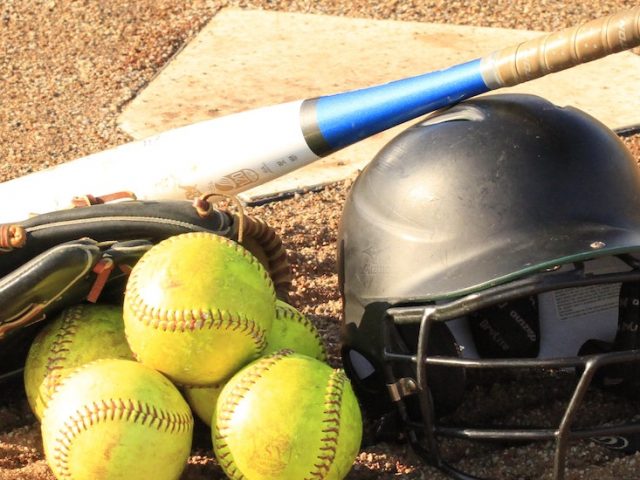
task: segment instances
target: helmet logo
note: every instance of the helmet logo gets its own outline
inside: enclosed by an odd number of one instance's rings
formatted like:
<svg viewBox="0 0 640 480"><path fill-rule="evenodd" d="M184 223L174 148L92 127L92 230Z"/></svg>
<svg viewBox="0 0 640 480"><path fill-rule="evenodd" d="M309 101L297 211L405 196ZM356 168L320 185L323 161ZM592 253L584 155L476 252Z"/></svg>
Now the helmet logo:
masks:
<svg viewBox="0 0 640 480"><path fill-rule="evenodd" d="M620 436L606 436L604 437L594 437L593 440L598 443L612 449L619 450L625 449L629 446L629 442L627 438Z"/></svg>
<svg viewBox="0 0 640 480"><path fill-rule="evenodd" d="M537 335L526 321L517 311L512 309L509 313L509 315L523 330L529 339L534 343L537 339Z"/></svg>
<svg viewBox="0 0 640 480"><path fill-rule="evenodd" d="M483 319L479 324L482 330L488 333L489 336L493 339L494 343L498 346L504 351L509 351L510 347L499 332L494 328L491 325L487 319Z"/></svg>
<svg viewBox="0 0 640 480"><path fill-rule="evenodd" d="M390 273L391 269L388 263L381 261L384 256L380 254L384 251L369 245L366 249L362 250L362 261L357 273L357 277L363 286L368 287L370 286L374 277L381 275L386 275Z"/></svg>

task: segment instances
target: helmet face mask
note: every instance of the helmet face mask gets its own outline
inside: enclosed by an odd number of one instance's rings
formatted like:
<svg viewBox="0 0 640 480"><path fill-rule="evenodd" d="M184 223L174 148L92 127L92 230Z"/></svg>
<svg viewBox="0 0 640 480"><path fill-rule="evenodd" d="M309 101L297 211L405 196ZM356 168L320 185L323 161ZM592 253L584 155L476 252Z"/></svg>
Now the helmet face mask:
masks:
<svg viewBox="0 0 640 480"><path fill-rule="evenodd" d="M590 386L636 397L640 383L633 373L640 363L640 286L640 178L634 159L614 133L581 110L562 108L530 95L496 95L466 102L434 115L405 131L384 148L356 180L346 202L338 239L339 278L344 307L343 362L364 407L378 417L391 410L403 419L407 437L425 458L457 478L472 478L456 471L437 453L440 436L495 440L530 440L557 439L554 472L562 479L567 444L574 439L610 436L621 430L620 425L575 427L576 414ZM529 428L452 426L444 423L462 402L470 380L481 372L552 370L576 380L567 408L556 425Z"/></svg>

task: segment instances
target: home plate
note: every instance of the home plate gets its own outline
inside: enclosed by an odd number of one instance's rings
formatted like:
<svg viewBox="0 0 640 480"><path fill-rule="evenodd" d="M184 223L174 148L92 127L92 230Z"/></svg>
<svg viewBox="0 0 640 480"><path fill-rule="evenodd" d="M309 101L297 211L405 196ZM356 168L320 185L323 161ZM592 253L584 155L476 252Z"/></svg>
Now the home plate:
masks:
<svg viewBox="0 0 640 480"><path fill-rule="evenodd" d="M141 139L166 130L203 120L254 108L376 85L445 68L484 56L496 50L540 36L543 32L412 22L389 21L255 10L223 9L178 53L123 111L119 119L119 126L135 139ZM615 130L640 124L640 99L637 88L640 83L640 56L630 52L621 52L598 60L500 91L538 94L561 106L570 105L583 109ZM275 197L285 192L304 190L350 177L364 167L386 143L415 120L371 137L298 170L238 195L246 202Z"/></svg>

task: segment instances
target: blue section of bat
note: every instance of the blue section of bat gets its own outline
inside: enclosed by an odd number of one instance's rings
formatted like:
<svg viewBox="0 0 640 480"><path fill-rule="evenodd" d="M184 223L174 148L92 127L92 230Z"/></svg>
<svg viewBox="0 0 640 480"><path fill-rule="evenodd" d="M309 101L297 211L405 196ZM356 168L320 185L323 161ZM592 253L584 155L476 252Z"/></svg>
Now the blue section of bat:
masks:
<svg viewBox="0 0 640 480"><path fill-rule="evenodd" d="M324 154L337 150L382 131L427 113L490 90L481 76L480 59L478 59L449 68L373 87L313 99L315 105L317 128L328 148Z"/></svg>

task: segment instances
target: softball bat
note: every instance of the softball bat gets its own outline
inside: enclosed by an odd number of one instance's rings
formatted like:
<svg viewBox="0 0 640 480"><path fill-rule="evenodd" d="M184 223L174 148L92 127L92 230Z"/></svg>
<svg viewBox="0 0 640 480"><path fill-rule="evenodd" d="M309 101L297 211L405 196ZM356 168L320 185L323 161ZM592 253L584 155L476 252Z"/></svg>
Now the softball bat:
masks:
<svg viewBox="0 0 640 480"><path fill-rule="evenodd" d="M71 161L0 184L1 223L23 220L32 214L67 208L74 196L101 195L128 190L141 200L193 198L195 193L221 193L233 195L257 186L375 134L438 109L489 91L518 84L640 45L640 6L631 9L553 33L494 52L486 56L441 70L362 89L312 98L241 112L196 123Z"/></svg>

